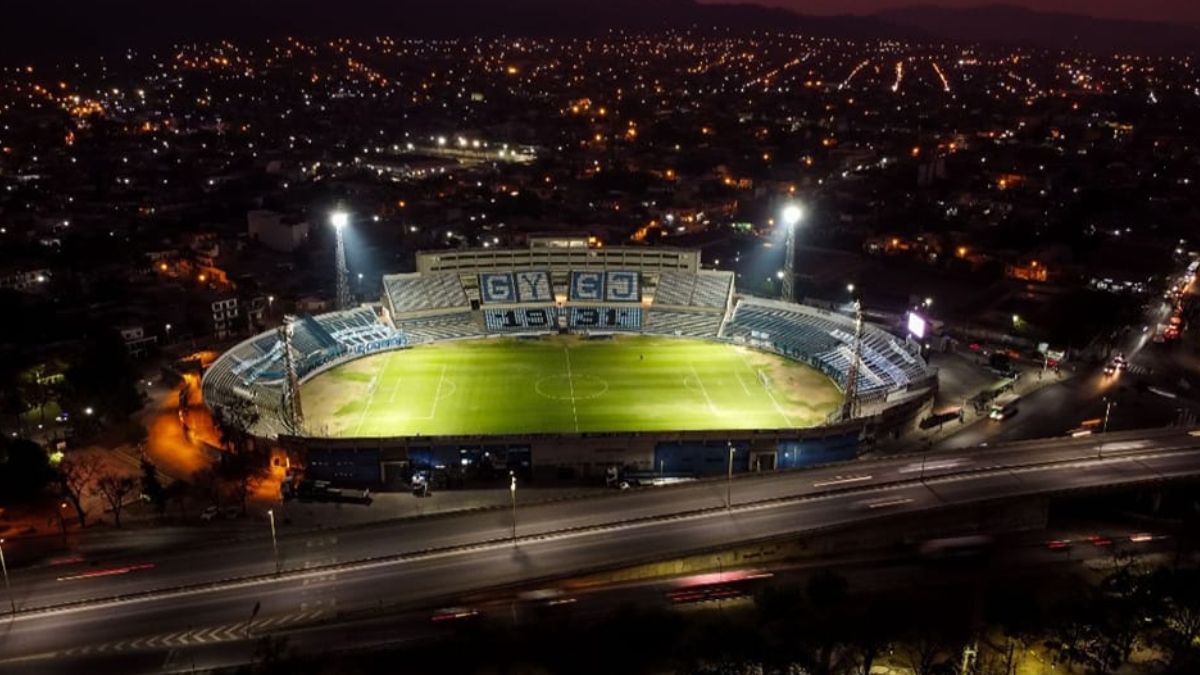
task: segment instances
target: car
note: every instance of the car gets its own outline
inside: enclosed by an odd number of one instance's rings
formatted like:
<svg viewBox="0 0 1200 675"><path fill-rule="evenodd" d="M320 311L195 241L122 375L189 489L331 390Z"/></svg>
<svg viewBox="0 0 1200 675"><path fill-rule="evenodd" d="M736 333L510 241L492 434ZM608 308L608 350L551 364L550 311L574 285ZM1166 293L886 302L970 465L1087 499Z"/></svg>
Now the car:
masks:
<svg viewBox="0 0 1200 675"><path fill-rule="evenodd" d="M1066 551L1070 549L1072 545L1071 539L1055 539L1047 542L1046 547L1052 551Z"/></svg>
<svg viewBox="0 0 1200 675"><path fill-rule="evenodd" d="M1112 545L1114 541L1110 538L1102 535L1091 535L1087 538L1091 544L1098 547L1107 547Z"/></svg>
<svg viewBox="0 0 1200 675"><path fill-rule="evenodd" d="M202 510L199 517L203 521L213 521L217 516L220 510L215 506L210 506Z"/></svg>
<svg viewBox="0 0 1200 675"><path fill-rule="evenodd" d="M1110 362L1104 366L1103 372L1105 376L1112 376L1116 374L1119 370L1118 366L1114 363Z"/></svg>
<svg viewBox="0 0 1200 675"><path fill-rule="evenodd" d="M465 607L449 607L439 609L434 612L431 618L432 622L453 621L474 618L479 615L479 611L473 608Z"/></svg>
<svg viewBox="0 0 1200 675"><path fill-rule="evenodd" d="M240 518L242 514L240 508L236 506L230 506L223 509L223 517L231 520L235 519Z"/></svg>

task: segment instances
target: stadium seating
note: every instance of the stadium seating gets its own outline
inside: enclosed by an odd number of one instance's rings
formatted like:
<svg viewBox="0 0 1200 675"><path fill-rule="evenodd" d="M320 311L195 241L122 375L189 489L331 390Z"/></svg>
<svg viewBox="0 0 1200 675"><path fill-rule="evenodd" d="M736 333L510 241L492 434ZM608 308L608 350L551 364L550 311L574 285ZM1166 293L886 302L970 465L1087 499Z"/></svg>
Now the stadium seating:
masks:
<svg viewBox="0 0 1200 675"><path fill-rule="evenodd" d="M222 355L206 372L202 384L205 401L210 407L230 404L234 399L251 400L260 413L259 430L274 436L285 430L281 419L283 383L286 373L283 346L277 331L269 331L242 342ZM378 320L374 310L367 307L318 315L298 317L292 325L293 355L298 376L302 378L323 366L340 358L404 346L408 342L403 334Z"/></svg>
<svg viewBox="0 0 1200 675"><path fill-rule="evenodd" d="M388 275L383 278L386 300L393 315L402 315L406 313L442 309L464 308L469 306L469 301L457 274L449 273L413 274Z"/></svg>
<svg viewBox="0 0 1200 675"><path fill-rule="evenodd" d="M724 315L716 313L682 312L659 310L651 310L647 316L645 331L651 333L702 338L716 338Z"/></svg>
<svg viewBox="0 0 1200 675"><path fill-rule="evenodd" d="M570 329L581 333L632 332L710 339L729 339L769 349L819 369L844 389L854 360L854 320L848 316L801 305L744 297L733 303L734 274L721 271L660 271L649 309L641 301L642 272L629 270L572 271L564 277L537 270L498 271L478 273L482 309L475 311L457 273L403 274L385 276L383 301L388 321L381 321L376 309L367 307L296 318L291 332L297 373L302 378L343 359L414 344L498 334L544 333L557 331L561 315ZM214 408L238 400L252 401L261 416L255 433L272 436L287 432L283 414L283 384L286 377L283 348L277 331L270 331L241 342L221 356L206 372L202 385L206 402ZM899 391L916 391L935 382L937 376L911 346L873 325L865 324L859 349L858 395L880 399ZM554 306L554 280L567 284L568 304L561 309Z"/></svg>
<svg viewBox="0 0 1200 675"><path fill-rule="evenodd" d="M402 332L410 344L415 344L442 340L457 339L482 336L483 332L472 312L465 311L419 318L396 320L396 328Z"/></svg>
<svg viewBox="0 0 1200 675"><path fill-rule="evenodd" d="M728 305L733 283L733 275L728 272L705 271L697 274L674 272L663 272L660 276L654 299L654 305L660 307L700 307L723 309Z"/></svg>
<svg viewBox="0 0 1200 675"><path fill-rule="evenodd" d="M826 373L840 386L845 388L854 353L854 321L851 317L804 306L743 297L736 307L727 332L728 337L767 345L776 351L814 366ZM930 382L935 376L922 360L897 339L884 331L868 324L863 327L863 338L860 346L859 377L856 387L861 397L921 386Z"/></svg>

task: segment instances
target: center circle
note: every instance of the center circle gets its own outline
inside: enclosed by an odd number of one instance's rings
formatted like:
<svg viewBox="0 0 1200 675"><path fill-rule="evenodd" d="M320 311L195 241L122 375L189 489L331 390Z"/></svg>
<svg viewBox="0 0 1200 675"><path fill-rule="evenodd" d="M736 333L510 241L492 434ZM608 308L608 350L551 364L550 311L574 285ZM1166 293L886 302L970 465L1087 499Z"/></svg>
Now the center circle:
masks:
<svg viewBox="0 0 1200 675"><path fill-rule="evenodd" d="M604 394L608 389L608 383L603 379L595 376L584 374L574 374L570 376L562 373L541 378L536 382L535 387L538 394L548 399L566 401L578 401L596 398Z"/></svg>

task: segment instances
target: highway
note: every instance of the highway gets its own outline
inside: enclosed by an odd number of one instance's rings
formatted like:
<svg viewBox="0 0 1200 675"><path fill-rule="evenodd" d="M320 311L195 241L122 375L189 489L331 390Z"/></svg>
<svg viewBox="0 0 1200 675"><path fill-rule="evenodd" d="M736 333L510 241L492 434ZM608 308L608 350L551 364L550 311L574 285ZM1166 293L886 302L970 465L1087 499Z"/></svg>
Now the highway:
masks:
<svg viewBox="0 0 1200 675"><path fill-rule="evenodd" d="M186 551L165 551L146 560L110 560L96 566L12 570L13 589L20 611L0 631L0 670L22 666L43 671L54 657L60 663L97 654L151 654L223 643L236 644L252 637L376 608L427 604L477 590L761 539L848 525L872 519L997 499L1200 475L1200 438L1180 428L1017 443L950 454L916 455L835 465L806 471L747 477L732 482L733 508L725 509L725 482L719 481L527 507L518 512L518 542L512 543L510 511L502 509L387 523L344 530L293 534L280 539L282 574L277 576L268 531L262 537ZM124 572L97 576L98 570Z"/></svg>

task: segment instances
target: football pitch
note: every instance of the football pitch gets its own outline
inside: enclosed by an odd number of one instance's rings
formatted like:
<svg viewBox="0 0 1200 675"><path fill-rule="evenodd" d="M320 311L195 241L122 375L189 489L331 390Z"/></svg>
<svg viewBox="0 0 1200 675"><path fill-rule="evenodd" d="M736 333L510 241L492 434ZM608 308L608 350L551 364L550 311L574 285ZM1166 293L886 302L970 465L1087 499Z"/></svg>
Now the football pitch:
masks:
<svg viewBox="0 0 1200 675"><path fill-rule="evenodd" d="M645 336L588 339L571 335L533 339L497 338L432 344L363 357L317 375L302 385L301 395L308 434L329 437L385 437L389 436L653 431L684 430L794 428L822 425L841 402L841 393L820 371L778 356L738 346L707 341Z"/></svg>

